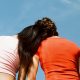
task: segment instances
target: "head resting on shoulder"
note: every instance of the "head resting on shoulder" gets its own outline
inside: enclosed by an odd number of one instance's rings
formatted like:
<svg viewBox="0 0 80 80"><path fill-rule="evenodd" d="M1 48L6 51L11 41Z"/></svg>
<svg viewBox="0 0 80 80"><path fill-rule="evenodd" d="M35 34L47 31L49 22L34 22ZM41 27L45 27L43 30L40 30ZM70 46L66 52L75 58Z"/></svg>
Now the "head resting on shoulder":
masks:
<svg viewBox="0 0 80 80"><path fill-rule="evenodd" d="M18 34L19 43L18 46L18 52L20 60L20 68L21 66L25 69L24 72L25 70L25 75L24 79L25 79L27 72L28 74L29 68L32 62L32 58L36 53L38 49L38 48L43 40L44 40L49 37L54 36L58 36L57 28L56 27L54 23L50 18L46 17L42 18L41 20L37 20L34 24L29 26L25 28L20 32ZM19 79L22 73L21 72L21 67L19 70Z"/></svg>
<svg viewBox="0 0 80 80"><path fill-rule="evenodd" d="M43 39L45 35L47 37L54 36L58 36L57 28L55 24L50 18L46 17L42 18L42 19L37 21L36 23L35 21L34 28L40 29L38 30L37 31L41 34L43 34Z"/></svg>

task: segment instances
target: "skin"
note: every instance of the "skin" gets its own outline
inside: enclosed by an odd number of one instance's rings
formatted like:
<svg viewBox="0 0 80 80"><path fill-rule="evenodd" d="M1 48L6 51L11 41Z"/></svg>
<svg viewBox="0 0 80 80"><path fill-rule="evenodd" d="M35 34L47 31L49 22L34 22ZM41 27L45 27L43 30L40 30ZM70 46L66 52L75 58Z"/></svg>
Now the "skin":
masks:
<svg viewBox="0 0 80 80"><path fill-rule="evenodd" d="M39 61L39 57L36 55L34 55L33 58L33 63L30 68L30 71L28 75L28 80L36 80L36 77L38 69ZM79 75L80 73L80 57L79 59Z"/></svg>
<svg viewBox="0 0 80 80"><path fill-rule="evenodd" d="M39 61L39 57L36 55L34 55L33 58L33 63L30 68L30 70L27 76L27 80L36 80L36 77L38 69ZM15 78L11 75L4 73L0 73L0 80L15 80ZM24 73L25 75L23 67L21 67L21 74L22 72L21 79L19 80L24 80Z"/></svg>
<svg viewBox="0 0 80 80"><path fill-rule="evenodd" d="M13 76L6 73L1 73L0 71L0 80L15 80L15 78Z"/></svg>
<svg viewBox="0 0 80 80"><path fill-rule="evenodd" d="M39 57L36 55L34 55L33 58L33 63L30 68L29 74L27 76L27 80L36 80L36 76L38 68L39 61ZM0 80L16 80L15 77L9 74L0 72ZM20 74L21 73L20 79L17 80L24 80L25 75L26 76L24 72L25 72L23 66L19 67L21 68ZM17 35L13 36L16 37L16 36Z"/></svg>
<svg viewBox="0 0 80 80"><path fill-rule="evenodd" d="M36 55L34 55L33 58L33 64L30 66L29 71L27 75L27 80L36 80L36 76L38 69L39 61L39 57ZM20 68L20 72L19 76L20 74L20 79L17 80L24 80L25 76L26 78L25 69L22 67L24 66L20 67L21 69Z"/></svg>
<svg viewBox="0 0 80 80"><path fill-rule="evenodd" d="M36 76L38 69L39 61L39 57L36 55L34 55L33 58L33 63L30 68L30 70L27 76L27 80L36 80ZM15 80L15 78L11 75L4 73L0 73L0 80ZM24 75L25 77L24 73L25 75L23 67L21 67L21 71L20 72L22 73L20 79L17 80L24 80Z"/></svg>
<svg viewBox="0 0 80 80"><path fill-rule="evenodd" d="M36 80L36 76L38 69L39 61L39 57L36 55L34 55L33 58L33 63L30 68L30 71L29 71L27 80Z"/></svg>

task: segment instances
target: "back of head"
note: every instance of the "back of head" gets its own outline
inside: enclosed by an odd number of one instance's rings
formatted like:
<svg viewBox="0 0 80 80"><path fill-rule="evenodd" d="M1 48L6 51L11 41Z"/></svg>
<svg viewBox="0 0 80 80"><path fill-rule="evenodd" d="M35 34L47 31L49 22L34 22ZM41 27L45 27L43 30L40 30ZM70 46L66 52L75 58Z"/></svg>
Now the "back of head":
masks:
<svg viewBox="0 0 80 80"><path fill-rule="evenodd" d="M52 22L54 21L50 21L52 20L46 17L44 18L40 19L42 20L37 20L34 24L25 28L19 33L18 34L19 43L18 46L18 51L20 59L20 66L23 66L25 69L25 74L27 74L29 70L29 68L32 62L32 58L37 51L38 47L40 46L41 42L42 41L49 37L54 36L58 36L57 28L56 27L54 23ZM21 73L20 74L21 76Z"/></svg>
<svg viewBox="0 0 80 80"><path fill-rule="evenodd" d="M50 18L46 17L42 18L42 19L37 21L34 25L34 29L35 27L39 29L40 32L38 33L42 32L43 35L45 35L46 33L47 37L52 36L58 36L57 28L55 24Z"/></svg>

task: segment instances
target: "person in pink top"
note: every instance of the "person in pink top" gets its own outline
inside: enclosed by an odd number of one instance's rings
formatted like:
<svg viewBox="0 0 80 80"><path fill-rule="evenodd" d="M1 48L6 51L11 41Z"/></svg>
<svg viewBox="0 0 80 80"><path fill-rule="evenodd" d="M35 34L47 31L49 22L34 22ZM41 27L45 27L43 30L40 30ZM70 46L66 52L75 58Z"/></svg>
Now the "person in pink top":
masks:
<svg viewBox="0 0 80 80"><path fill-rule="evenodd" d="M50 20L52 19L46 18L45 21L45 26L48 26L49 24L49 28L52 28L53 32L53 36L49 37L42 41L40 46L39 47L37 52L34 56L33 59L33 63L31 67L30 68L31 72L28 75L31 77L36 77L37 72L38 68L39 60L40 62L40 64L45 76L45 80L80 80L79 69L79 64L80 50L78 46L73 42L69 40L65 39L67 38L59 37L58 34L57 29L55 24ZM35 80L34 78L30 80ZM36 71L36 75L35 73Z"/></svg>
<svg viewBox="0 0 80 80"><path fill-rule="evenodd" d="M36 78L34 77L31 79L31 76L27 75L29 74L31 64L34 62L34 57L33 57L35 53L36 53L38 48L40 45L41 41L45 40L46 38L51 36L53 35L53 31L51 27L49 29L49 26L46 26L45 23L45 18L40 19L42 20L37 20L34 24L24 28L23 30L16 35L12 36L0 36L0 80L15 80L16 74L18 72L19 72L18 75L18 80L25 80L26 78L26 74L28 78L28 80L31 80ZM35 73L36 75L36 72Z"/></svg>

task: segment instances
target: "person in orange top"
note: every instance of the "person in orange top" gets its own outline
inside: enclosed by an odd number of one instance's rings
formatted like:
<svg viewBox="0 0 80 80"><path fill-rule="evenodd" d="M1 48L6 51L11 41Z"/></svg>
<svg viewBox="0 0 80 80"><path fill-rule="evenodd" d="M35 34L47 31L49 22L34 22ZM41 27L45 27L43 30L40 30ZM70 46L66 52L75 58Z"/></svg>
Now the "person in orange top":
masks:
<svg viewBox="0 0 80 80"><path fill-rule="evenodd" d="M79 56L80 52L79 48L75 43L71 41L66 39L66 38L59 37L58 34L57 29L54 23L53 23L49 18L45 19L45 25L51 25L48 27L52 27L53 31L53 36L49 37L45 40L42 41L40 47L39 47L37 52L35 56L33 58L33 63L30 69L31 73L30 71L28 75L32 77L34 77L37 75L33 73L37 73L39 61L40 61L40 63L41 67L44 72L45 76L45 80L80 80L79 71ZM48 19L48 23L47 20L47 19ZM34 80L33 78L32 80Z"/></svg>

